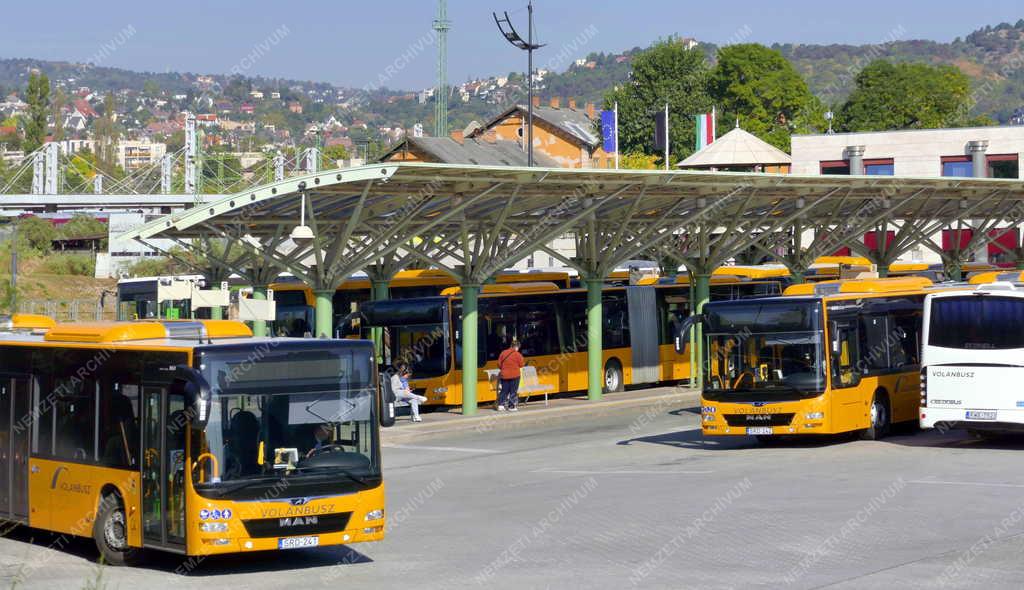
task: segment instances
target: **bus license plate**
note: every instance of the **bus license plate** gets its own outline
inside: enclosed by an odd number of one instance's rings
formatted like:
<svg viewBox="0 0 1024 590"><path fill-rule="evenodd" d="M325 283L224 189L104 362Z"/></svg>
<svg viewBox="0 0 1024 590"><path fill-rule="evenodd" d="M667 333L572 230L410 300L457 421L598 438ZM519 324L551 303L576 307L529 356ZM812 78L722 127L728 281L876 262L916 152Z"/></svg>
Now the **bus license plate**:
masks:
<svg viewBox="0 0 1024 590"><path fill-rule="evenodd" d="M967 410L966 413L966 419L971 420L997 420L997 411L975 411Z"/></svg>
<svg viewBox="0 0 1024 590"><path fill-rule="evenodd" d="M772 435L772 427L750 427L746 429L748 435Z"/></svg>
<svg viewBox="0 0 1024 590"><path fill-rule="evenodd" d="M279 549L292 549L314 547L318 546L319 542L319 538L316 536L307 536L305 537L301 537L283 538L279 539Z"/></svg>

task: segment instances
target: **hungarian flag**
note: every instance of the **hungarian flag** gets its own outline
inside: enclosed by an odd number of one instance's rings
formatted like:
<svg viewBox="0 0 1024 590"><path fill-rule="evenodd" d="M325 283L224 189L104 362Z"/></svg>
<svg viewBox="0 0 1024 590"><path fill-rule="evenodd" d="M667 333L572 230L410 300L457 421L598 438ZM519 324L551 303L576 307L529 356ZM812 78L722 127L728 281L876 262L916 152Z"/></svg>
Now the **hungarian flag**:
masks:
<svg viewBox="0 0 1024 590"><path fill-rule="evenodd" d="M716 122L715 109L713 108L712 112L699 115L696 116L696 141L695 148L698 152L714 142L716 138Z"/></svg>

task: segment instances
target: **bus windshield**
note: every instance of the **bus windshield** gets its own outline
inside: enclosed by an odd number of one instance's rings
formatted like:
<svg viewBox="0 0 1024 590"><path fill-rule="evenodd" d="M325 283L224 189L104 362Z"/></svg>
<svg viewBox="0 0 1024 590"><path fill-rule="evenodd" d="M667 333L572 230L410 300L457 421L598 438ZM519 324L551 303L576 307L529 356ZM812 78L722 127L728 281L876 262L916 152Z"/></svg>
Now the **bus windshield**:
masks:
<svg viewBox="0 0 1024 590"><path fill-rule="evenodd" d="M260 483L305 475L364 484L379 477L372 347L346 343L300 342L286 343L273 341L254 346L213 348L204 351L200 359L203 373L212 388L213 402L207 427L192 443L193 478L198 492L222 498L244 488L257 489Z"/></svg>
<svg viewBox="0 0 1024 590"><path fill-rule="evenodd" d="M936 298L931 303L928 346L968 350L1000 350L1024 348L1024 330L1020 330L1024 322L1024 298L1002 297L995 295L972 295Z"/></svg>
<svg viewBox="0 0 1024 590"><path fill-rule="evenodd" d="M820 301L765 301L708 305L705 335L707 341L708 375L704 396L712 400L718 395L723 399L733 399L738 395L757 394L759 399L781 399L814 397L824 391L825 383L823 335L821 327Z"/></svg>

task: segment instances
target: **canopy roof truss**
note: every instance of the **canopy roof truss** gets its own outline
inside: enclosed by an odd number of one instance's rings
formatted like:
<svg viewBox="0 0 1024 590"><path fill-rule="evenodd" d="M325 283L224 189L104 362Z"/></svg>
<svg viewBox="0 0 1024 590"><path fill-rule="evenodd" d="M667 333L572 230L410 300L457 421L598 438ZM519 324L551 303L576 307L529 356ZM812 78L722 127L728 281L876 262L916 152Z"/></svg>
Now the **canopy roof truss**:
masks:
<svg viewBox="0 0 1024 590"><path fill-rule="evenodd" d="M588 276L602 276L627 260L652 254L681 261L698 273L708 272L741 251L753 248L776 255L782 245L789 249L782 262L794 268L806 268L814 258L845 245L887 263L944 228L979 219L981 229L1024 222L1024 183L1010 180L974 179L771 175L765 174L479 167L413 163L386 164L317 173L280 181L160 218L125 235L134 239L173 238L196 249L209 248L209 239L216 238L239 244L248 254L221 263L250 265L259 260L267 268L287 270L316 288L328 289L352 273L372 267L390 272L409 264L446 267L468 284L479 284L534 251L544 250ZM315 237L309 244L295 245L287 238L300 221L302 204ZM546 247L553 238L575 236L578 254L573 260ZM880 249L870 253L860 240L865 231L880 230ZM811 244L801 244L802 229L817 230ZM898 234L891 244L883 237L890 227ZM986 231L977 231L978 240L991 239Z"/></svg>

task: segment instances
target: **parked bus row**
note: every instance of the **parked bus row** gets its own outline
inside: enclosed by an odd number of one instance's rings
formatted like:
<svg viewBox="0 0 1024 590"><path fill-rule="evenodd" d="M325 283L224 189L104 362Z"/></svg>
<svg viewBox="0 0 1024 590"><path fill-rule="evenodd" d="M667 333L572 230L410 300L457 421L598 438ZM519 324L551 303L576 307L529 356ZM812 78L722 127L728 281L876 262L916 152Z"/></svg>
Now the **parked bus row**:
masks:
<svg viewBox="0 0 1024 590"><path fill-rule="evenodd" d="M833 281L790 286L781 297L709 303L702 315L690 317L676 333L676 352L682 355L689 327L699 323L703 329L705 381L702 393L702 430L707 436L754 435L766 441L779 436L860 432L868 440L883 437L895 423L914 422L925 428L964 428L977 433L1024 430L1024 394L1018 393L1014 377L1024 375L1024 277L1019 271L1012 273L981 273L965 283L936 285L922 277Z"/></svg>

